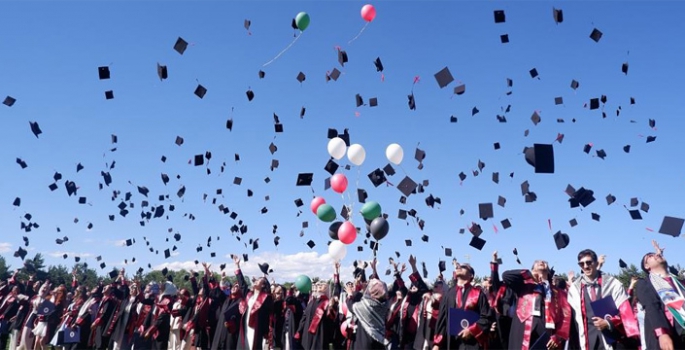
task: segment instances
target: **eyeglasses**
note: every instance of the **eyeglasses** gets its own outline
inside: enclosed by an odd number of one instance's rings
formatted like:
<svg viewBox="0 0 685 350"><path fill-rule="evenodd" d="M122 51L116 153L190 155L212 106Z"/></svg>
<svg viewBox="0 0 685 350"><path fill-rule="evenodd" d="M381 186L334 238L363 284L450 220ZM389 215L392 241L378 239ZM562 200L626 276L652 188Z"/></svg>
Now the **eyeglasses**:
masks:
<svg viewBox="0 0 685 350"><path fill-rule="evenodd" d="M580 267L588 266L591 266L594 262L595 261L587 260L585 261L579 261L578 264Z"/></svg>

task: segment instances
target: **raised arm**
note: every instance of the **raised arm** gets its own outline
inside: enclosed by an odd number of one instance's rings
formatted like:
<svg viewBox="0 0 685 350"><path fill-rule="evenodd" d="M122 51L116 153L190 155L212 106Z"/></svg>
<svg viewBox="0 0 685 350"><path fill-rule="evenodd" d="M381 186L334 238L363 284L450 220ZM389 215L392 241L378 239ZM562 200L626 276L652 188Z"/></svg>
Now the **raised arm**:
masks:
<svg viewBox="0 0 685 350"><path fill-rule="evenodd" d="M412 269L412 273L409 277L410 280L414 283L416 283L418 290L419 293L422 294L428 291L429 289L428 287L423 280L416 266L416 258L412 255L410 255L409 259L409 263Z"/></svg>
<svg viewBox="0 0 685 350"><path fill-rule="evenodd" d="M492 290L497 291L498 291L501 285L502 285L502 281L500 279L498 268L499 268L498 259L498 253L499 252L495 251L492 256L492 260L490 264L491 274L491 278Z"/></svg>
<svg viewBox="0 0 685 350"><path fill-rule="evenodd" d="M334 270L333 283L334 283L332 296L336 297L340 297L342 291L342 287L340 281L340 263L336 261L334 265Z"/></svg>
<svg viewBox="0 0 685 350"><path fill-rule="evenodd" d="M242 292L243 296L246 296L248 292L249 288L240 267L240 257L237 255L232 255L236 268L235 272L237 281Z"/></svg>
<svg viewBox="0 0 685 350"><path fill-rule="evenodd" d="M513 290L514 292L518 292L523 285L525 280L531 276L530 270L525 269L517 269L505 271L502 275L502 282L507 286Z"/></svg>

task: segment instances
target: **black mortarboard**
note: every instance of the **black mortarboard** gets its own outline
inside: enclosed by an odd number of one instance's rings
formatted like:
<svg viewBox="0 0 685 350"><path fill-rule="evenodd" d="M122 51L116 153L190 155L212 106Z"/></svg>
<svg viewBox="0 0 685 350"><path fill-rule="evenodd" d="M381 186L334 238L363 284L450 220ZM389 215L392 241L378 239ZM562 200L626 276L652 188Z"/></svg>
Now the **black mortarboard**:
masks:
<svg viewBox="0 0 685 350"><path fill-rule="evenodd" d="M265 72L261 70L258 73L259 78L262 79L265 77Z"/></svg>
<svg viewBox="0 0 685 350"><path fill-rule="evenodd" d="M559 105L563 104L563 97L555 97L554 102L555 100L555 105Z"/></svg>
<svg viewBox="0 0 685 350"><path fill-rule="evenodd" d="M382 72L384 68L382 63L380 57L377 57L374 62L374 64L377 70L377 72Z"/></svg>
<svg viewBox="0 0 685 350"><path fill-rule="evenodd" d="M610 194L609 195L608 194L606 198L607 204L608 205L610 205L616 201L616 197Z"/></svg>
<svg viewBox="0 0 685 350"><path fill-rule="evenodd" d="M602 32L595 28L591 31L590 38L596 42L599 42L603 34Z"/></svg>
<svg viewBox="0 0 685 350"><path fill-rule="evenodd" d="M445 248L444 250L445 256L450 257L452 256L452 249L450 248Z"/></svg>
<svg viewBox="0 0 685 350"><path fill-rule="evenodd" d="M504 35L500 35L500 39L501 43L506 44L504 43L509 43L509 38L508 34L502 34Z"/></svg>
<svg viewBox="0 0 685 350"><path fill-rule="evenodd" d="M479 204L479 217L484 220L486 220L489 218L493 218L494 216L494 211L492 203L483 203Z"/></svg>
<svg viewBox="0 0 685 350"><path fill-rule="evenodd" d="M629 213L632 219L635 220L642 220L642 217L639 210L629 210Z"/></svg>
<svg viewBox="0 0 685 350"><path fill-rule="evenodd" d="M284 129L283 126L284 125L280 123L276 123L274 126L275 132L278 133L282 133Z"/></svg>
<svg viewBox="0 0 685 350"><path fill-rule="evenodd" d="M621 259L619 259L619 267L622 269L628 268L628 265Z"/></svg>
<svg viewBox="0 0 685 350"><path fill-rule="evenodd" d="M681 218L677 218L668 216L665 216L663 220L660 228L658 232L664 234L670 235L674 237L679 237L685 220Z"/></svg>
<svg viewBox="0 0 685 350"><path fill-rule="evenodd" d="M341 73L337 68L333 68L333 69L329 75L329 77L335 81L337 81L339 78L341 74Z"/></svg>
<svg viewBox="0 0 685 350"><path fill-rule="evenodd" d="M176 42L174 46L174 50L178 52L179 54L183 55L188 46L188 44L185 40L180 37L179 37Z"/></svg>
<svg viewBox="0 0 685 350"><path fill-rule="evenodd" d="M331 159L330 158L324 168L329 174L334 175L339 167L339 165L333 160Z"/></svg>
<svg viewBox="0 0 685 350"><path fill-rule="evenodd" d="M412 240L408 239L406 241L405 239L405 244L407 247L411 247L412 245Z"/></svg>
<svg viewBox="0 0 685 350"><path fill-rule="evenodd" d="M313 240L309 240L307 243L307 246L311 249L313 249L316 245L316 244Z"/></svg>
<svg viewBox="0 0 685 350"><path fill-rule="evenodd" d="M42 131L38 123L36 122L30 122L30 127L33 134L38 138L41 133L42 135Z"/></svg>
<svg viewBox="0 0 685 350"><path fill-rule="evenodd" d="M228 119L226 122L226 128L231 131L232 131L233 123L233 119Z"/></svg>
<svg viewBox="0 0 685 350"><path fill-rule="evenodd" d="M246 95L248 99L248 101L252 101L255 95L253 91L250 89L249 88L246 92Z"/></svg>
<svg viewBox="0 0 685 350"><path fill-rule="evenodd" d="M499 206L504 207L505 207L506 202L506 198L502 197L504 196L499 196L498 198L498 202L497 202Z"/></svg>
<svg viewBox="0 0 685 350"><path fill-rule="evenodd" d="M102 67L98 67L98 71L99 79L102 80L110 79L110 71L108 66L100 66Z"/></svg>
<svg viewBox="0 0 685 350"><path fill-rule="evenodd" d="M626 75L627 75L629 66L630 65L626 62L627 63L623 63L622 66L621 71Z"/></svg>
<svg viewBox="0 0 685 350"><path fill-rule="evenodd" d="M199 154L194 156L194 165L196 166L200 166L204 164L204 156L201 154Z"/></svg>
<svg viewBox="0 0 685 350"><path fill-rule="evenodd" d="M630 202L630 206L633 207L637 206L639 202L640 201L636 198L631 198Z"/></svg>
<svg viewBox="0 0 685 350"><path fill-rule="evenodd" d="M427 243L428 241L429 243L429 236L427 235L422 235L421 239L422 241Z"/></svg>
<svg viewBox="0 0 685 350"><path fill-rule="evenodd" d="M107 90L109 91L105 91L105 96L107 100L113 99L114 98L113 91L114 90Z"/></svg>
<svg viewBox="0 0 685 350"><path fill-rule="evenodd" d="M461 95L465 93L465 84L460 84L454 87L454 94L459 95Z"/></svg>
<svg viewBox="0 0 685 350"><path fill-rule="evenodd" d="M454 79L448 67L444 67L443 69L438 72L434 75L437 82L440 88L443 88L450 84L450 83L454 81Z"/></svg>
<svg viewBox="0 0 685 350"><path fill-rule="evenodd" d="M414 110L416 109L416 105L414 95L412 92L411 94L407 96L408 100L408 106L410 110Z"/></svg>
<svg viewBox="0 0 685 350"><path fill-rule="evenodd" d="M20 165L21 168L24 169L28 166L26 162L23 160L19 158L17 158L16 161L17 164Z"/></svg>
<svg viewBox="0 0 685 350"><path fill-rule="evenodd" d="M511 227L512 226L510 221L509 219L505 219L501 221L501 226L502 224L503 229L507 229Z"/></svg>
<svg viewBox="0 0 685 350"><path fill-rule="evenodd" d="M646 141L646 143L654 142L655 141L657 137L655 136L647 136Z"/></svg>
<svg viewBox="0 0 685 350"><path fill-rule="evenodd" d="M101 262L100 265L99 265L101 269L102 269L106 268L106 264L105 262Z"/></svg>
<svg viewBox="0 0 685 350"><path fill-rule="evenodd" d="M539 75L537 70L538 69L534 68L530 70L529 73L531 77L531 78L535 78Z"/></svg>
<svg viewBox="0 0 685 350"><path fill-rule="evenodd" d="M270 270L269 268L269 264L267 263L260 263L258 264L259 268L263 274L268 275Z"/></svg>
<svg viewBox="0 0 685 350"><path fill-rule="evenodd" d="M296 186L310 186L313 180L313 173L299 173L297 179Z"/></svg>
<svg viewBox="0 0 685 350"><path fill-rule="evenodd" d="M581 187L581 188L574 192L572 196L569 200L570 204L571 204L571 208L575 208L579 205L586 207L595 201L594 194L593 190L587 190Z"/></svg>
<svg viewBox="0 0 685 350"><path fill-rule="evenodd" d="M207 92L207 89L203 86L200 84L199 83L194 92L194 94L197 96L201 99L203 99L203 98Z"/></svg>
<svg viewBox="0 0 685 350"><path fill-rule="evenodd" d="M19 247L17 251L14 253L14 257L18 257L23 260L24 260L28 252L24 249L21 247Z"/></svg>
<svg viewBox="0 0 685 350"><path fill-rule="evenodd" d="M160 80L164 80L168 78L168 74L167 67L166 65L160 65L158 62L157 64L157 73Z"/></svg>
<svg viewBox="0 0 685 350"><path fill-rule="evenodd" d="M362 189L357 189L357 191L358 201L361 203L365 203L366 199L368 199L368 194L366 190Z"/></svg>
<svg viewBox="0 0 685 350"><path fill-rule="evenodd" d="M344 68L344 64L348 62L348 56L345 50L338 50L338 61Z"/></svg>
<svg viewBox="0 0 685 350"><path fill-rule="evenodd" d="M9 107L11 107L15 104L16 100L16 99L10 96L8 96L4 99L3 104Z"/></svg>
<svg viewBox="0 0 685 350"><path fill-rule="evenodd" d="M599 222L601 217L599 214L595 213L591 213L591 215L592 219Z"/></svg>
<svg viewBox="0 0 685 350"><path fill-rule="evenodd" d="M557 23L558 24L563 22L563 10L559 9L553 8L553 16L555 23Z"/></svg>
<svg viewBox="0 0 685 350"><path fill-rule="evenodd" d="M408 176L405 176L405 177L397 186L398 189L407 197L415 190L418 185Z"/></svg>
<svg viewBox="0 0 685 350"><path fill-rule="evenodd" d="M493 182L498 184L499 182L499 173L497 172L493 172L492 176L492 180Z"/></svg>
<svg viewBox="0 0 685 350"><path fill-rule="evenodd" d="M479 251L482 250L482 249L486 243L486 241L479 237L475 236L473 236L470 241L469 245L479 250Z"/></svg>
<svg viewBox="0 0 685 350"><path fill-rule="evenodd" d="M573 227L577 226L578 224L577 220L575 219L571 219L569 222L570 226Z"/></svg>
<svg viewBox="0 0 685 350"><path fill-rule="evenodd" d="M115 279L119 273L116 269L113 269L113 270L109 272L109 275L110 279Z"/></svg>
<svg viewBox="0 0 685 350"><path fill-rule="evenodd" d="M356 94L355 97L356 103L356 107L359 107L365 104L364 103L362 96L360 94Z"/></svg>
<svg viewBox="0 0 685 350"><path fill-rule="evenodd" d="M648 213L650 208L649 204L645 203L646 202L642 202L640 206L640 209L646 213Z"/></svg>
<svg viewBox="0 0 685 350"><path fill-rule="evenodd" d="M554 150L552 144L534 144L534 150L533 148L534 157L533 161L535 169L535 173L543 173L550 174L554 173L555 168L554 155Z"/></svg>
<svg viewBox="0 0 685 350"><path fill-rule="evenodd" d="M567 247L570 241L570 239L568 235L559 231L555 233L553 237L557 248L559 250L563 249Z"/></svg>
<svg viewBox="0 0 685 350"><path fill-rule="evenodd" d="M606 155L607 156L606 152L602 149L601 150L597 150L596 153L597 153L597 157L602 158L600 159L605 159Z"/></svg>
<svg viewBox="0 0 685 350"><path fill-rule="evenodd" d="M503 10L495 10L494 13L494 17L495 23L504 23L505 21L505 14Z"/></svg>
<svg viewBox="0 0 685 350"><path fill-rule="evenodd" d="M369 106L372 107L376 107L378 104L378 99L375 97L369 99Z"/></svg>
<svg viewBox="0 0 685 350"><path fill-rule="evenodd" d="M305 81L306 80L306 76L303 72L299 72L297 76L296 77L297 81L301 83Z"/></svg>

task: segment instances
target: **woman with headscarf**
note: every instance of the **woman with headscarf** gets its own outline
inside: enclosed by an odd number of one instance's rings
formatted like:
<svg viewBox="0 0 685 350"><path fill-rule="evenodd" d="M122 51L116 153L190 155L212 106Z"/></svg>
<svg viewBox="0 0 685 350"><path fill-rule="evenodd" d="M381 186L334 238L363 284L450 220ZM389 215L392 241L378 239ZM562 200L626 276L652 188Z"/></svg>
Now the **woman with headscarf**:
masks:
<svg viewBox="0 0 685 350"><path fill-rule="evenodd" d="M356 332L349 349L360 350L385 350L386 321L389 310L388 303L388 295L387 284L376 278L371 278L368 283L365 292L354 292L352 287L348 287L348 293L353 296L347 300L348 305L348 309L354 316L356 326Z"/></svg>
<svg viewBox="0 0 685 350"><path fill-rule="evenodd" d="M256 280L253 284L253 290L247 293L244 299L242 299L239 308L242 315L239 334L238 348L247 350L268 349L272 348L271 339L271 329L269 321L273 306L273 301L268 280L263 277ZM246 288L245 285L240 287ZM239 279L239 283L242 283Z"/></svg>

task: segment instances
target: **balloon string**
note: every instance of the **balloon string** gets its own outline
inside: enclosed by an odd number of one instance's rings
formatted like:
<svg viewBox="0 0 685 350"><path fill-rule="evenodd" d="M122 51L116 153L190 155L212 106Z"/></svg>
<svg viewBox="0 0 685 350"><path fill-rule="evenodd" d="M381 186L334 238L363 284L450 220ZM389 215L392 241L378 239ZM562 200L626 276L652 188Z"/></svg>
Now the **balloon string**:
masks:
<svg viewBox="0 0 685 350"><path fill-rule="evenodd" d="M265 67L269 65L276 60L281 56L289 49L290 49L301 36L304 33L302 32L301 31L300 35L296 36L296 38L284 49L275 57L271 60L263 65L262 67Z"/></svg>
<svg viewBox="0 0 685 350"><path fill-rule="evenodd" d="M319 221L318 216L315 221L316 229L318 236L321 236L321 233ZM314 198L315 196L316 198L316 192L313 186L310 185L310 188L312 192ZM316 214L315 215L316 217Z"/></svg>
<svg viewBox="0 0 685 350"><path fill-rule="evenodd" d="M364 31L366 29L370 22L366 22L365 26L361 29L359 33L351 40L348 42L348 46L349 45L353 42L358 38L359 38Z"/></svg>

